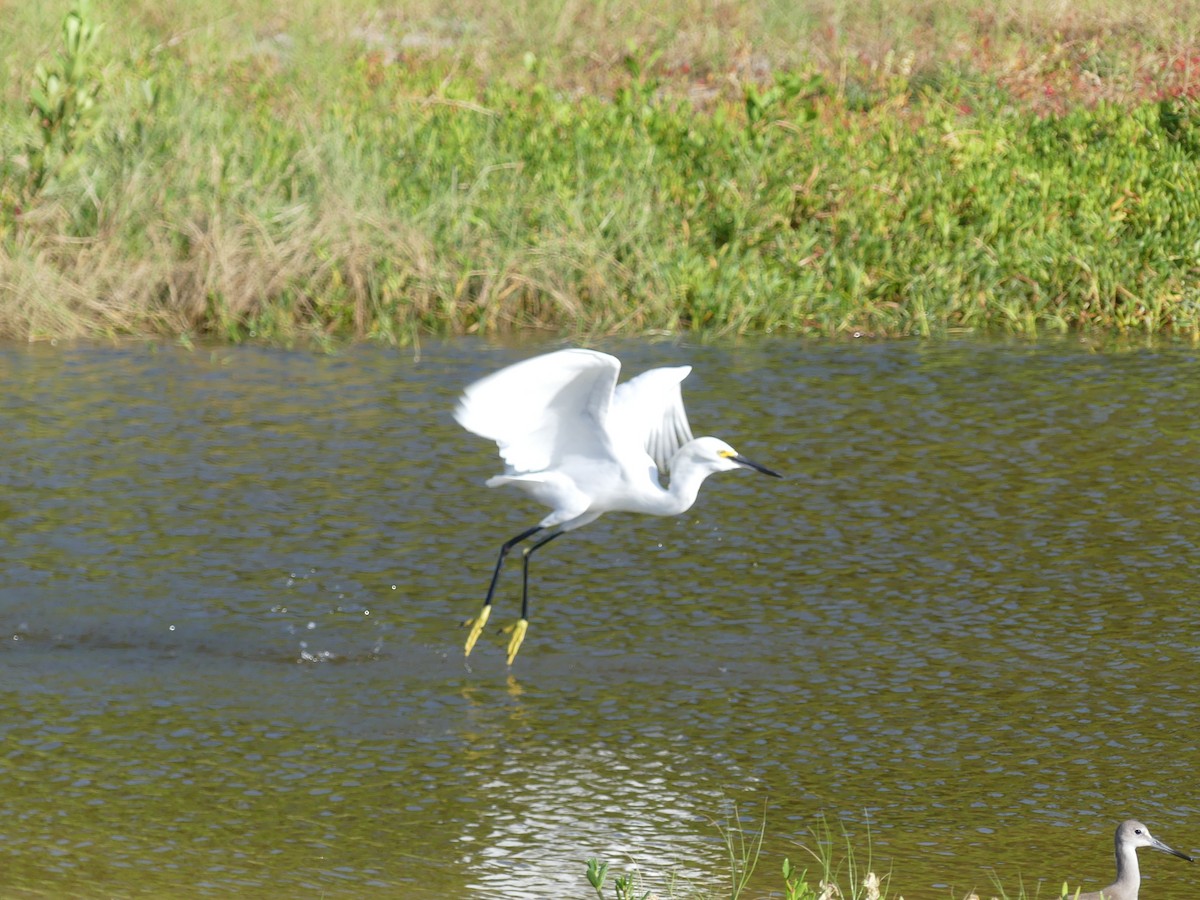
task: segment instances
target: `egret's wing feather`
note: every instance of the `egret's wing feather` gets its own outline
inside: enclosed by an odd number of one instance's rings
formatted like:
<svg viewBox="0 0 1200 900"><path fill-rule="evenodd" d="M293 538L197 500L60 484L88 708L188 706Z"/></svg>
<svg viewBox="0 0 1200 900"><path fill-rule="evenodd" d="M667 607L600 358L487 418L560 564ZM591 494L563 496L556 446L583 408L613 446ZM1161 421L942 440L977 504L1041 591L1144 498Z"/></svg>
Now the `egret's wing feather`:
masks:
<svg viewBox="0 0 1200 900"><path fill-rule="evenodd" d="M620 366L616 357L590 350L568 349L543 355L519 362L471 384L465 390L453 415L465 429L495 441L510 473L542 471L569 454L594 455L608 444L602 425L608 417Z"/></svg>
<svg viewBox="0 0 1200 900"><path fill-rule="evenodd" d="M622 435L622 439L634 442L652 458L660 471L666 474L671 459L682 445L693 439L682 398L680 382L691 372L691 366L651 369L616 388L611 415L614 425L609 431Z"/></svg>

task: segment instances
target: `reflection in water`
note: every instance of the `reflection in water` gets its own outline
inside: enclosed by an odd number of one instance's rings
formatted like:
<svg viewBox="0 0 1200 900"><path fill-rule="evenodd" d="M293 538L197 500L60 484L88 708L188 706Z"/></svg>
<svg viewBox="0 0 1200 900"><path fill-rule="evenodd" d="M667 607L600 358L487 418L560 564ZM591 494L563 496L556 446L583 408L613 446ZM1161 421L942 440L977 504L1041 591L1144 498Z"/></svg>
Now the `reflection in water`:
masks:
<svg viewBox="0 0 1200 900"><path fill-rule="evenodd" d="M688 407L696 434L718 430L749 457L772 461L790 477L767 493L748 479L724 478L679 520L608 516L542 558L534 616L539 639L508 672L499 653L462 658L460 622L475 609L498 536L516 533L537 509L479 486L495 467L448 415L461 385L535 351L441 344L420 358L362 347L333 358L249 348L188 353L160 348L0 348L6 464L0 468L0 627L4 631L0 879L5 895L215 895L586 896L586 858L641 868L660 892L671 875L715 891L729 877L717 821L767 810L768 837L755 888L779 890L778 867L824 813L862 840L869 819L874 855L905 897L943 897L989 886L989 874L1054 891L1065 875L1101 884L1111 875L1106 843L1116 822L1132 814L1185 843L1198 809L1192 789L1197 668L1195 578L1200 389L1195 352L1185 349L1098 355L1065 345L909 344L818 346L766 340L727 348L632 344L615 349L631 371L689 362ZM1184 868L1144 872L1157 896L1186 896L1194 885ZM518 588L497 597L497 620L516 617Z"/></svg>
<svg viewBox="0 0 1200 900"><path fill-rule="evenodd" d="M681 882L716 888L712 873L720 871L724 848L696 841L694 834L662 828L663 819L689 825L691 831L703 832L710 827L694 809L697 785L670 767L670 748L662 747L643 757L650 748L564 747L552 744L509 752L501 772L467 770L463 777L481 779L484 790L493 798L465 828L462 841L469 850L462 857L463 870L477 875L469 884L484 894L536 893L542 896L563 896L579 890L583 861L593 856L612 863L614 875L636 865L649 885L671 877ZM722 812L719 798L711 798L714 816ZM608 822L602 837L597 836L597 822Z"/></svg>
<svg viewBox="0 0 1200 900"><path fill-rule="evenodd" d="M657 888L666 894L671 883L716 892L725 878L728 852L716 824L736 817L738 811L721 789L690 771L698 742L679 732L648 726L639 731L624 726L620 697L587 690L567 715L578 721L566 729L546 716L556 704L572 705L565 695L551 700L543 690L531 687L529 703L519 680L510 675L507 684L508 702L501 702L498 693L469 689L475 727L466 737L470 749L464 756L465 799L476 809L464 824L462 870L473 874L469 885L483 896L521 894L549 897L579 895L586 858L609 861L614 875L637 871L645 889ZM751 781L726 757L725 782L730 785Z"/></svg>

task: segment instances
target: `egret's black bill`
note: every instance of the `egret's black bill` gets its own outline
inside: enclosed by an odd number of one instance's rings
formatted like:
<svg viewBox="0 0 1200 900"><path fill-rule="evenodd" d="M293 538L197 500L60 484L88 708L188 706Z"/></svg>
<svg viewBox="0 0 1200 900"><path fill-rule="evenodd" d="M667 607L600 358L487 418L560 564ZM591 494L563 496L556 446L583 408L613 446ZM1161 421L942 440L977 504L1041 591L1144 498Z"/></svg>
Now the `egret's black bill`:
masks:
<svg viewBox="0 0 1200 900"><path fill-rule="evenodd" d="M740 455L728 457L734 462L757 471L766 475L778 478L783 477L776 472L766 467L752 461Z"/></svg>

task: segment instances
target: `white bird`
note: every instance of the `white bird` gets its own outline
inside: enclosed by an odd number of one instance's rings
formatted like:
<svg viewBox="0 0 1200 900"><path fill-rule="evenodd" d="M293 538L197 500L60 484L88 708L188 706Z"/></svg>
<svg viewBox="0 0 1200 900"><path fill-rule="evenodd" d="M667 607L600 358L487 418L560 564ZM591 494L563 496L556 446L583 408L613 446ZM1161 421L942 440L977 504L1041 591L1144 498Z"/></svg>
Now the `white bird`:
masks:
<svg viewBox="0 0 1200 900"><path fill-rule="evenodd" d="M1135 820L1126 820L1115 831L1115 846L1117 869L1117 878L1115 882L1099 891L1076 895L1068 893L1072 900L1138 900L1140 876L1137 847L1149 847L1193 862L1193 858L1172 848L1153 836L1145 825Z"/></svg>
<svg viewBox="0 0 1200 900"><path fill-rule="evenodd" d="M609 512L622 511L667 516L680 514L694 505L701 483L712 473L747 467L777 478L776 473L739 455L730 445L714 437L692 438L679 385L692 369L688 366L650 370L618 386L620 361L611 355L584 349L569 349L549 353L509 366L466 387L453 415L466 430L497 442L506 472L487 481L489 488L508 484L524 490L552 511L536 525L503 543L481 612L471 624L464 651L469 655L488 619L501 567L510 550L525 539L537 538L524 549L522 611L507 648L510 667L528 628L528 557L544 544ZM670 473L669 488L662 487L658 472Z"/></svg>

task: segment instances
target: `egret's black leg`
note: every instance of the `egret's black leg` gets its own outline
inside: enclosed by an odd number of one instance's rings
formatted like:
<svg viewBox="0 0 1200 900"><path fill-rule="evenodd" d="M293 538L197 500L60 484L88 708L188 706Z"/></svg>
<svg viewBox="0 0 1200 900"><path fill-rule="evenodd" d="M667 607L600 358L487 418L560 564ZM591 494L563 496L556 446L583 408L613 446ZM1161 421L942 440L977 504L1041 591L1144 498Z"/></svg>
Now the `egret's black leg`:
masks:
<svg viewBox="0 0 1200 900"><path fill-rule="evenodd" d="M523 576L522 619L528 619L528 592L529 570L529 558L532 553L556 538L566 533L565 531L556 531L544 537L524 549L523 554Z"/></svg>
<svg viewBox="0 0 1200 900"><path fill-rule="evenodd" d="M525 548L523 552L523 586L521 618L517 622L508 646L507 655L507 661L510 667L522 643L528 627L528 599L529 557L536 549L567 532L560 530L556 530Z"/></svg>
<svg viewBox="0 0 1200 900"><path fill-rule="evenodd" d="M517 535L504 543L501 548L484 604L490 607L502 567L507 554L519 543L543 530L543 526L536 526Z"/></svg>
<svg viewBox="0 0 1200 900"><path fill-rule="evenodd" d="M483 606L478 616L469 622L471 629L465 645L465 655L469 656L489 617L494 593L505 558L512 549L517 544L543 530L543 527L539 525L522 532L504 543L501 547L495 568Z"/></svg>

